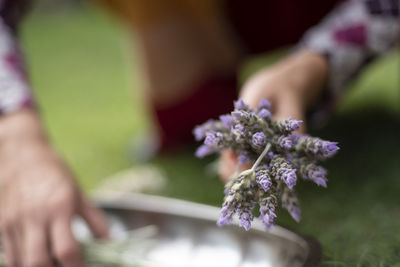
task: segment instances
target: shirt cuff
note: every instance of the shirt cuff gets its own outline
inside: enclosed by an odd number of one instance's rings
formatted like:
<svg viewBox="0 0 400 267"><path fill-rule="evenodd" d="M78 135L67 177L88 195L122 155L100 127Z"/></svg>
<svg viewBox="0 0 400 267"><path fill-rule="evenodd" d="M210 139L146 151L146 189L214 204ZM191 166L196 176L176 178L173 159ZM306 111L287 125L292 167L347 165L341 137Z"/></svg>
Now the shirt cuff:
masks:
<svg viewBox="0 0 400 267"><path fill-rule="evenodd" d="M0 114L3 114L15 111L25 107L29 107L33 106L33 99L30 88L24 68L22 57L17 43L7 26L0 20Z"/></svg>

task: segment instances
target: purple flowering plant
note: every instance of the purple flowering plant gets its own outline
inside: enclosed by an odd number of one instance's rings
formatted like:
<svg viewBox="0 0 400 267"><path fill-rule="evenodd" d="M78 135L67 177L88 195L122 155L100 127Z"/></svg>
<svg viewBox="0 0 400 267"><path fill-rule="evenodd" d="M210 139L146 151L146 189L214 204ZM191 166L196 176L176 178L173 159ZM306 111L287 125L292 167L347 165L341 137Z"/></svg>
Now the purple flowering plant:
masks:
<svg viewBox="0 0 400 267"><path fill-rule="evenodd" d="M292 133L298 130L302 122L291 118L279 121L273 120L270 112L271 104L263 98L256 110L251 108L240 99L234 103L235 110L229 114L221 115L218 120L209 120L193 130L196 140L205 142L196 150L196 156L202 157L228 149L237 153L239 166L245 163L253 164L251 168L239 173L237 170L225 186L225 196L218 225L222 226L230 223L234 216L238 216L241 226L249 230L255 214L255 207L259 207L259 218L268 230L275 222L279 205L286 209L294 220L300 222L300 208L295 189L299 177L305 180L309 180L322 187L327 187L327 171L317 163L335 155L339 148L336 142L325 141L319 138Z"/></svg>

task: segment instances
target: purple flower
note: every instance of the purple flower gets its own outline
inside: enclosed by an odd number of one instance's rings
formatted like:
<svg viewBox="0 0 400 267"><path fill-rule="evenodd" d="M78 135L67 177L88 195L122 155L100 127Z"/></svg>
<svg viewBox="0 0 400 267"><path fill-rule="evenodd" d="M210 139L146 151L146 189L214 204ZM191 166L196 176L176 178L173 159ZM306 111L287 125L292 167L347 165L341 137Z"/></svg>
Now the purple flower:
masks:
<svg viewBox="0 0 400 267"><path fill-rule="evenodd" d="M219 132L212 131L208 131L206 134L206 138L205 139L204 144L208 146L217 148L221 144L223 137L221 133Z"/></svg>
<svg viewBox="0 0 400 267"><path fill-rule="evenodd" d="M300 213L299 202L296 193L286 188L283 191L281 198L282 204L282 205L289 213L296 222L299 222L300 220Z"/></svg>
<svg viewBox="0 0 400 267"><path fill-rule="evenodd" d="M330 157L334 155L339 149L340 148L336 145L339 144L336 142L322 141L322 145L321 143L322 148L321 151L325 158L326 157Z"/></svg>
<svg viewBox="0 0 400 267"><path fill-rule="evenodd" d="M288 187L290 189L292 189L296 184L297 178L295 170L291 169L288 169L284 171L281 177L281 178L285 183Z"/></svg>
<svg viewBox="0 0 400 267"><path fill-rule="evenodd" d="M264 98L262 98L259 105L258 104L258 108L259 110L263 109L270 110L271 106L270 102Z"/></svg>
<svg viewBox="0 0 400 267"><path fill-rule="evenodd" d="M336 142L330 142L304 135L293 134L293 131L298 130L302 122L291 118L280 121L273 120L270 109L271 105L267 100L263 99L257 108L253 110L240 99L234 103L236 109L229 114L221 115L218 121L208 121L202 125L195 128L193 132L196 140L204 140L204 144L197 149L196 156L203 157L215 152L220 152L224 149L230 149L238 154L238 160L239 164L254 162L255 166L234 176L226 183L224 192L225 196L219 219L217 223L220 226L231 223L234 216L238 215L240 225L248 231L254 218L253 209L257 204L260 208L260 219L267 229L274 225L277 217L276 210L280 204L288 211L294 220L300 222L300 205L294 190L298 177L310 180L320 186L326 187L327 182L325 169L317 165L319 161L334 155L339 149ZM268 150L262 154L268 142Z"/></svg>
<svg viewBox="0 0 400 267"><path fill-rule="evenodd" d="M271 203L268 203L264 205L260 205L260 216L259 218L261 219L267 230L272 226L275 224L275 220L277 216L275 212L276 205L275 207L275 205Z"/></svg>
<svg viewBox="0 0 400 267"><path fill-rule="evenodd" d="M218 227L219 226L223 226L228 224L232 222L233 218L232 216L228 216L224 217L221 216L217 222Z"/></svg>
<svg viewBox="0 0 400 267"><path fill-rule="evenodd" d="M216 151L208 146L204 145L201 146L197 149L195 153L196 157L201 158L202 158L215 152Z"/></svg>
<svg viewBox="0 0 400 267"><path fill-rule="evenodd" d="M287 161L285 158L279 156L277 157L276 157L271 160L270 169L269 171L274 178L278 180L282 180L287 186L290 190L291 189L295 186L297 179L296 171L292 167Z"/></svg>
<svg viewBox="0 0 400 267"><path fill-rule="evenodd" d="M205 131L203 126L196 126L193 131L194 137L195 135L195 140L198 141L202 140L205 136Z"/></svg>
<svg viewBox="0 0 400 267"><path fill-rule="evenodd" d="M239 217L240 221L240 225L247 231L250 229L251 225L251 220L253 219L251 214L248 212L243 212Z"/></svg>
<svg viewBox="0 0 400 267"><path fill-rule="evenodd" d="M234 135L237 142L238 143L240 143L246 136L245 127L241 124L237 124L232 128L231 133Z"/></svg>
<svg viewBox="0 0 400 267"><path fill-rule="evenodd" d="M232 125L233 121L233 120L232 116L228 115L221 115L219 118L222 124L225 128L230 129Z"/></svg>
<svg viewBox="0 0 400 267"><path fill-rule="evenodd" d="M283 149L287 150L291 149L292 145L292 140L288 137L284 136L280 136L277 141L278 146L282 148Z"/></svg>
<svg viewBox="0 0 400 267"><path fill-rule="evenodd" d="M298 120L295 120L290 117L288 119L279 121L274 124L274 128L279 132L285 134L290 133L299 129L301 124L302 124L302 121Z"/></svg>
<svg viewBox="0 0 400 267"><path fill-rule="evenodd" d="M321 140L320 138L316 138L308 136L301 136L303 137L299 137L298 142L296 146L296 150L300 152L304 152L305 154L317 156L317 158L321 159L325 159L333 156L339 149L338 145L337 147L337 142L333 142Z"/></svg>
<svg viewBox="0 0 400 267"><path fill-rule="evenodd" d="M301 218L300 212L300 208L297 206L292 206L288 211L291 216L296 222L300 222Z"/></svg>
<svg viewBox="0 0 400 267"><path fill-rule="evenodd" d="M232 132L237 135L245 135L245 127L241 124L239 123L237 124L233 127Z"/></svg>
<svg viewBox="0 0 400 267"><path fill-rule="evenodd" d="M302 138L306 137L308 135L300 134L290 134L292 135L287 136L291 139L292 143L293 146L297 145L298 141Z"/></svg>
<svg viewBox="0 0 400 267"><path fill-rule="evenodd" d="M205 136L207 131L211 130L213 128L215 121L213 120L208 120L208 121L204 123L201 125L195 127L193 131L194 137L195 135L195 140L198 141L202 140Z"/></svg>
<svg viewBox="0 0 400 267"><path fill-rule="evenodd" d="M269 190L270 186L271 188L272 182L270 178L265 178L267 179L263 179L259 181L260 184L265 191Z"/></svg>
<svg viewBox="0 0 400 267"><path fill-rule="evenodd" d="M267 153L265 157L265 160L269 161L278 156L273 152L271 151Z"/></svg>
<svg viewBox="0 0 400 267"><path fill-rule="evenodd" d="M252 137L252 142L253 146L260 149L261 148L265 147L266 142L266 138L264 133L262 132L256 132Z"/></svg>
<svg viewBox="0 0 400 267"><path fill-rule="evenodd" d="M302 124L302 121L298 120L294 120L290 118L287 121L287 125L288 123L287 127L293 131L297 130L299 129L301 124Z"/></svg>
<svg viewBox="0 0 400 267"><path fill-rule="evenodd" d="M265 109L262 109L256 114L260 117L264 119L270 118L272 114L271 113L269 110Z"/></svg>
<svg viewBox="0 0 400 267"><path fill-rule="evenodd" d="M221 210L221 216L224 217L228 216L228 214L230 210L230 209L229 205L224 204Z"/></svg>
<svg viewBox="0 0 400 267"><path fill-rule="evenodd" d="M316 183L316 184L326 188L327 186L327 181L326 176L327 172L326 171L323 167L319 166L315 166L313 169L313 170L308 171L310 172L310 179Z"/></svg>
<svg viewBox="0 0 400 267"><path fill-rule="evenodd" d="M234 102L234 106L235 110L249 110L248 104L247 106L242 99L238 99L238 100Z"/></svg>
<svg viewBox="0 0 400 267"><path fill-rule="evenodd" d="M230 223L232 221L234 212L234 203L232 202L226 202L228 201L224 202L223 206L221 210L220 217L217 223L218 226L223 226Z"/></svg>
<svg viewBox="0 0 400 267"><path fill-rule="evenodd" d="M263 168L261 169L256 171L256 180L258 184L262 187L264 191L268 191L271 187L272 185L272 181L267 169Z"/></svg>
<svg viewBox="0 0 400 267"><path fill-rule="evenodd" d="M232 117L237 120L242 122L246 122L250 120L250 116L248 112L242 110L239 110L231 112Z"/></svg>
<svg viewBox="0 0 400 267"><path fill-rule="evenodd" d="M288 163L292 164L295 168L294 161L294 157L292 153L288 152L284 152L283 154Z"/></svg>
<svg viewBox="0 0 400 267"><path fill-rule="evenodd" d="M307 179L311 180L317 184L318 185L323 187L327 187L327 181L326 176L327 172L323 167L319 166L318 167L315 163L311 163L306 160L301 160L299 166L299 172L301 176L305 179Z"/></svg>
<svg viewBox="0 0 400 267"><path fill-rule="evenodd" d="M243 164L247 162L250 162L251 158L250 160L250 153L248 151L244 151L240 153L238 157L238 160L239 164Z"/></svg>
<svg viewBox="0 0 400 267"><path fill-rule="evenodd" d="M323 177L316 177L318 178L314 178L313 180L316 184L325 188L327 187L327 179Z"/></svg>

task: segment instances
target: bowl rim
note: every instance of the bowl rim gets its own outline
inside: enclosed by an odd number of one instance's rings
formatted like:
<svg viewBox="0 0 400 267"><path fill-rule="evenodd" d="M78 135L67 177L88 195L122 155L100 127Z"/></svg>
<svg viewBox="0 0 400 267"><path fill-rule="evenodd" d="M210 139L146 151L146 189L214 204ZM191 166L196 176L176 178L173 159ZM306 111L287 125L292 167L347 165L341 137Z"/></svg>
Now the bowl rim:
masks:
<svg viewBox="0 0 400 267"><path fill-rule="evenodd" d="M155 195L151 195L139 193L132 193L112 191L102 191L101 194L97 194L93 197L96 205L103 209L123 209L157 213L177 216L214 222L219 218L220 208L214 206L178 199ZM261 234L267 233L271 235L289 240L296 243L306 251L304 266L307 267L317 266L321 262L322 254L322 248L318 241L313 237L300 234L285 228L278 225L273 226L266 232L263 224L259 221L253 221L251 231L255 231ZM238 224L237 218L233 224Z"/></svg>

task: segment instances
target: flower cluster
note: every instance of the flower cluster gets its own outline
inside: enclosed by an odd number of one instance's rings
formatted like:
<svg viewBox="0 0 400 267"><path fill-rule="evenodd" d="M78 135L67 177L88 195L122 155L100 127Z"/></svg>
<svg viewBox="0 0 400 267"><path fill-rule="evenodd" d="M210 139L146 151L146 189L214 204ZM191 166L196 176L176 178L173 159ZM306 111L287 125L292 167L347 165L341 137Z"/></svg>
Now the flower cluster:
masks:
<svg viewBox="0 0 400 267"><path fill-rule="evenodd" d="M237 152L239 165L247 163L253 164L251 168L240 173L235 173L225 187L225 197L218 225L222 226L231 222L234 216L238 216L241 226L248 230L256 212L254 207L259 206L259 217L267 229L274 225L279 204L288 211L294 220L300 222L300 211L299 202L294 189L299 177L306 180L310 180L320 186L327 187L326 169L316 164L321 161L333 156L339 149L336 142L325 141L315 137L292 133L298 130L302 122L291 118L284 120L276 121L271 118L270 104L267 100L263 99L257 109L252 109L240 99L234 103L235 109L231 114L222 115L218 120L210 120L194 129L194 134L197 141L204 140L204 144L197 149L196 156L201 157L227 149Z"/></svg>

